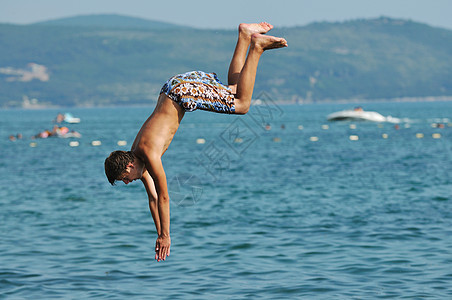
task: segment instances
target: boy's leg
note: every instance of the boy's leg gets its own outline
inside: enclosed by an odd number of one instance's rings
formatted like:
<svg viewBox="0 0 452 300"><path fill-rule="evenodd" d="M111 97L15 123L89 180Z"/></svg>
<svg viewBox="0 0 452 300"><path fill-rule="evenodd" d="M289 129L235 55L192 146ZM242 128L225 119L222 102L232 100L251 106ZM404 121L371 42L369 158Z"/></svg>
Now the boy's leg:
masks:
<svg viewBox="0 0 452 300"><path fill-rule="evenodd" d="M235 114L246 114L248 111L251 103L258 63L261 55L266 50L278 48L287 47L287 42L285 39L277 37L263 35L258 33L252 34L249 52L242 69L238 77L236 94L235 97Z"/></svg>
<svg viewBox="0 0 452 300"><path fill-rule="evenodd" d="M239 30L238 39L232 59L229 67L228 76L228 85L236 85L238 81L240 74L245 62L246 58L246 54L251 41L251 35L254 33L266 33L274 27L270 24L265 22L260 22L262 23L246 24L244 23L240 24L238 30Z"/></svg>

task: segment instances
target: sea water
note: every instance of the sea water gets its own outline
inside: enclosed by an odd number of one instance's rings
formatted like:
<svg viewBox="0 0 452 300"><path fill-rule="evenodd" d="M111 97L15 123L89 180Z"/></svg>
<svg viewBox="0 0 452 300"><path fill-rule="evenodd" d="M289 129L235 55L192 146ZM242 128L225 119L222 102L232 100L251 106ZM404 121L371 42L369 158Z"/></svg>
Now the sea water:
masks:
<svg viewBox="0 0 452 300"><path fill-rule="evenodd" d="M364 108L403 119L403 123L327 122L326 115L355 105L347 104L287 105L266 102L243 116L222 115L204 112L187 113L169 149L163 158L171 200L171 255L164 263L153 260L156 232L148 207L146 194L141 182L111 187L105 178L103 164L105 157L115 149L128 150L142 124L152 111L152 107L69 109L74 116L81 118L81 124L65 124L83 135L78 139L51 138L31 140L31 136L54 125L52 121L61 110L0 110L0 168L2 179L0 189L0 299L157 299L323 299L428 298L443 299L452 298L452 126L452 102L398 103L367 103ZM23 139L10 141L7 136L22 133Z"/></svg>

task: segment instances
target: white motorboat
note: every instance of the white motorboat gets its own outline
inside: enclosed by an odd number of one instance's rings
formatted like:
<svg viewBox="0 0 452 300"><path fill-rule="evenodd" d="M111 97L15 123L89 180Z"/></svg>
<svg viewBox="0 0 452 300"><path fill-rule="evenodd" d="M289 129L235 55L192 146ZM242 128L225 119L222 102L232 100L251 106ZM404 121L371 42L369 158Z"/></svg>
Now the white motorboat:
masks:
<svg viewBox="0 0 452 300"><path fill-rule="evenodd" d="M80 118L73 117L72 114L68 113L65 113L64 116L64 122L75 124L73 123L80 123Z"/></svg>
<svg viewBox="0 0 452 300"><path fill-rule="evenodd" d="M377 112L371 111L365 111L361 108L356 108L349 110L345 110L333 113L327 116L327 121L362 121L383 122L398 123L401 121L397 118L394 118L390 116L386 117Z"/></svg>

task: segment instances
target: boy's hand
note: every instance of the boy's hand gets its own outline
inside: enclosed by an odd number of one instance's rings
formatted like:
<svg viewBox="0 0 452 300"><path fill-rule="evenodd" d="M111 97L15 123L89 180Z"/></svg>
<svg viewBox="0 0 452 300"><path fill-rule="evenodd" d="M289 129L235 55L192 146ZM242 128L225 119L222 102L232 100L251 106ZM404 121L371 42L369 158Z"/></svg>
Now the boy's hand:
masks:
<svg viewBox="0 0 452 300"><path fill-rule="evenodd" d="M171 241L170 236L164 236L160 235L157 239L155 249L156 254L154 258L158 261L167 259L165 258L170 255L170 249Z"/></svg>

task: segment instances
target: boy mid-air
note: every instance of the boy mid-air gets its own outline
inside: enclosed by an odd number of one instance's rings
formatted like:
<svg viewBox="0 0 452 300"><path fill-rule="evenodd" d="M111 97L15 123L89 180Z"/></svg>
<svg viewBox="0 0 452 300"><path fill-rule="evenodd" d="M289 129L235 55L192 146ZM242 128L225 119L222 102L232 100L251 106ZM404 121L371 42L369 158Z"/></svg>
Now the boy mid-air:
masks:
<svg viewBox="0 0 452 300"><path fill-rule="evenodd" d="M162 164L161 158L169 146L186 111L193 111L197 109L230 114L246 114L250 107L258 63L264 50L287 47L287 41L282 38L265 35L273 26L265 22L255 24L240 24L237 44L228 70L228 86L223 85L218 79L215 73L205 73L200 70L174 76L167 81L161 90L156 107L151 115L145 122L136 136L130 151L113 151L105 161L105 173L110 183L114 185L115 181L122 181L126 184L139 179L143 182L148 196L150 209L156 228L158 236L155 247L155 257L156 261L165 260L170 254L170 222L169 199L166 176Z"/></svg>

